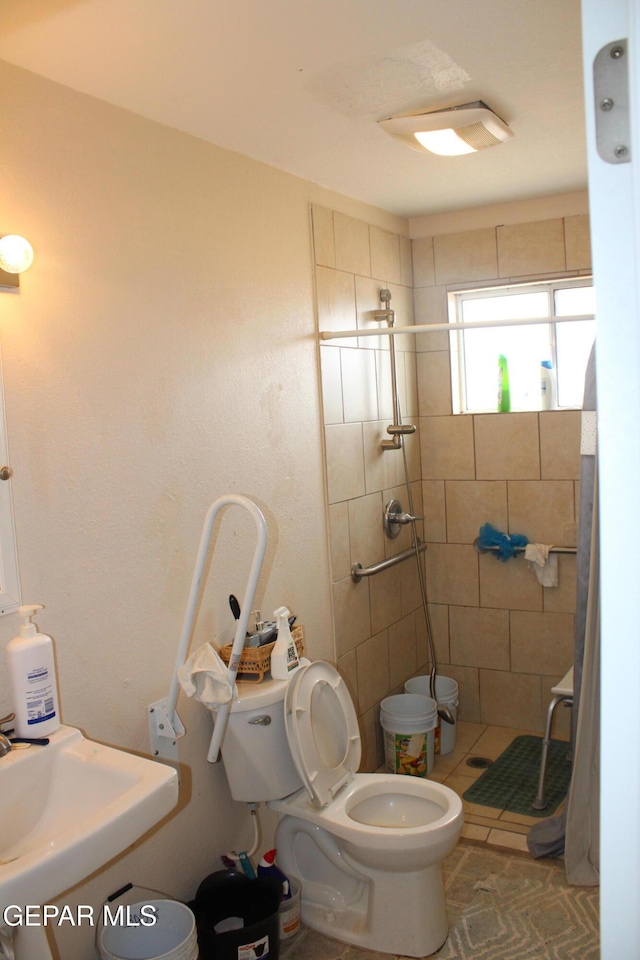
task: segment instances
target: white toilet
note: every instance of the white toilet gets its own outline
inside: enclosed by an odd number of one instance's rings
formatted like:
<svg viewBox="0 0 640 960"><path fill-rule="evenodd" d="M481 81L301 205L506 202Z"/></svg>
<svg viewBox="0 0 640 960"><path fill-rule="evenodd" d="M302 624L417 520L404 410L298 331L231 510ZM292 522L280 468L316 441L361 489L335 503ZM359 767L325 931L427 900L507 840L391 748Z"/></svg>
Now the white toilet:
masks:
<svg viewBox="0 0 640 960"><path fill-rule="evenodd" d="M440 862L455 848L463 825L462 800L450 789L433 781L399 775L356 773L362 755L356 713L345 683L331 665L320 660L297 669L289 680L239 684L240 699L234 702L221 751L233 799L265 802L280 815L275 839L279 867L302 881L302 922L336 939L377 951L421 958L434 952L444 943L448 931Z"/></svg>

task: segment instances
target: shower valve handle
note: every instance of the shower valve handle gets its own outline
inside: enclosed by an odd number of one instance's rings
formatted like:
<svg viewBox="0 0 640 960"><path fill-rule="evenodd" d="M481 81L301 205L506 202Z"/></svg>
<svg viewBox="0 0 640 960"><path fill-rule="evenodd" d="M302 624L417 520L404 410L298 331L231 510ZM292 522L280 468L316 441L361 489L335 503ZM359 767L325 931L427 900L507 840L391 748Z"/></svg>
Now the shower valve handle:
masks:
<svg viewBox="0 0 640 960"><path fill-rule="evenodd" d="M423 516L414 516L404 511L399 500L392 498L386 505L383 515L383 527L387 537L393 539L399 535L401 525L406 525L415 521L424 520Z"/></svg>
<svg viewBox="0 0 640 960"><path fill-rule="evenodd" d="M388 521L392 523L397 523L405 525L415 521L419 521L425 518L422 516L414 516L405 512L392 512L388 514Z"/></svg>

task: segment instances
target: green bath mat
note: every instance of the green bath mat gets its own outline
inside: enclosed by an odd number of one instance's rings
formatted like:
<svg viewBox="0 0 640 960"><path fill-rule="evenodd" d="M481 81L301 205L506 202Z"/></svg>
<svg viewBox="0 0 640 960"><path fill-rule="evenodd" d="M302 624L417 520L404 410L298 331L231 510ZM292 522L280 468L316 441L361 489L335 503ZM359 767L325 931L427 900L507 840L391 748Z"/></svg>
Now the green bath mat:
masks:
<svg viewBox="0 0 640 960"><path fill-rule="evenodd" d="M492 765L462 794L465 800L480 805L497 808L520 814L542 818L551 816L567 793L571 776L572 764L567 758L569 744L565 741L551 740L549 751L544 795L547 802L545 809L540 811L534 810L531 805L536 798L543 738L525 735L517 737Z"/></svg>

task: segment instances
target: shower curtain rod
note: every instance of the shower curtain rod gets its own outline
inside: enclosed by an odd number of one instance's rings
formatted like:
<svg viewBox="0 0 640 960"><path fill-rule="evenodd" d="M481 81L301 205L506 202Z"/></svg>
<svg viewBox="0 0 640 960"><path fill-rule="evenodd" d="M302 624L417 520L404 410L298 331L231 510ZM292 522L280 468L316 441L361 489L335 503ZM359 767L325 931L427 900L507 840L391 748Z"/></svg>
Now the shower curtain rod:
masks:
<svg viewBox="0 0 640 960"><path fill-rule="evenodd" d="M469 331L473 329L496 327L509 327L513 326L585 321L594 320L595 316L590 314L567 317L541 317L535 318L479 321L471 323L447 323L425 324L385 328L369 328L357 330L337 331L322 331L319 336L323 340L328 340L342 338L378 336L385 335L392 336L404 334L431 333L445 331L464 330Z"/></svg>

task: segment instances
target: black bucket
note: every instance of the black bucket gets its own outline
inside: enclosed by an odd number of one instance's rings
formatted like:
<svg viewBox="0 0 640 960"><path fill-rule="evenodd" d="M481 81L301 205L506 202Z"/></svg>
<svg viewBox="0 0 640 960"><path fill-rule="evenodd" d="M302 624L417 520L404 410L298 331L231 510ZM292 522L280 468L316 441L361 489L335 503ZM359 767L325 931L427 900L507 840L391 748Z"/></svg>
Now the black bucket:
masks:
<svg viewBox="0 0 640 960"><path fill-rule="evenodd" d="M189 904L196 917L200 960L279 960L279 908L282 897L282 882L275 878L265 877L250 879L237 871L223 870L210 875L199 885L194 902Z"/></svg>

